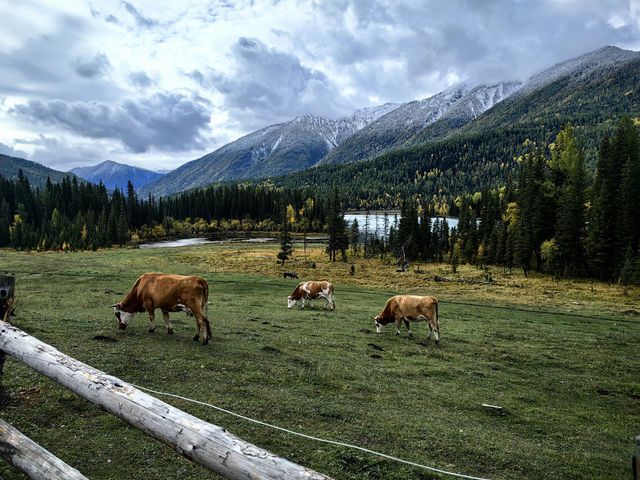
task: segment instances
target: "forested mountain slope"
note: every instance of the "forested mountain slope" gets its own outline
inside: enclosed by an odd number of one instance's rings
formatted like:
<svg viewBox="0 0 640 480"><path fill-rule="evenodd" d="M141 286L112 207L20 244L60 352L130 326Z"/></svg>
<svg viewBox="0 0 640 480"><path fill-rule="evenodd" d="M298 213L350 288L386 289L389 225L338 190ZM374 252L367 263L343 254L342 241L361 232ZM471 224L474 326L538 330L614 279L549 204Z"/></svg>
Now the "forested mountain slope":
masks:
<svg viewBox="0 0 640 480"><path fill-rule="evenodd" d="M48 177L55 183L61 182L64 177L73 177L73 173L62 172L49 168L41 164L20 158L0 154L0 175L9 180L16 181L18 177L19 170L22 169L24 177L28 178L31 186L43 188Z"/></svg>
<svg viewBox="0 0 640 480"><path fill-rule="evenodd" d="M442 140L385 154L369 161L342 165L325 165L266 181L277 186L306 186L325 192L334 182L341 187L347 207L360 209L397 207L403 195L416 196L431 202L436 197L438 202L446 202L458 195L504 184L507 173L512 172L515 177L519 164L518 159L537 145L551 144L565 123L574 124L578 140L584 145L587 164L593 171L598 143L605 133L613 133L623 115L628 115L640 123L640 60L631 60L622 66L599 75L573 79L561 77L509 104L500 104L460 129L460 133Z"/></svg>

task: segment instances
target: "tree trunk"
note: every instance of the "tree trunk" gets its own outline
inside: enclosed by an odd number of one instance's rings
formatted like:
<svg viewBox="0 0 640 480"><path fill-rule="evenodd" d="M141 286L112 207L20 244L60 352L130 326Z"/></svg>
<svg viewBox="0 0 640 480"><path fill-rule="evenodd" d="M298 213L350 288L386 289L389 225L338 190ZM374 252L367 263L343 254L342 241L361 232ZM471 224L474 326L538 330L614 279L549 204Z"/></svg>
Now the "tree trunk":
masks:
<svg viewBox="0 0 640 480"><path fill-rule="evenodd" d="M30 478L36 480L87 480L87 478L78 471L61 460L45 449L34 442L12 426L0 419L0 456Z"/></svg>
<svg viewBox="0 0 640 480"><path fill-rule="evenodd" d="M274 455L231 434L223 428L203 421L151 396L116 378L72 358L5 322L0 322L0 350L15 357L40 373L52 379L86 399L175 449L181 455L212 470L229 479L245 479L249 478L272 479L303 478L313 480L324 480L330 478Z"/></svg>

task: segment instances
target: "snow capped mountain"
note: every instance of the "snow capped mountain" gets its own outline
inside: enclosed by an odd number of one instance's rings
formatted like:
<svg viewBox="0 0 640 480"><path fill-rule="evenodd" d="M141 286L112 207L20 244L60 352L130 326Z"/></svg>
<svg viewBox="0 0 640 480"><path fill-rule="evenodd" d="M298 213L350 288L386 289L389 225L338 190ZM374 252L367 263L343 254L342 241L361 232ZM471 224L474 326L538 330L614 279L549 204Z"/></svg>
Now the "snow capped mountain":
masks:
<svg viewBox="0 0 640 480"><path fill-rule="evenodd" d="M288 122L269 126L234 141L205 156L181 166L161 179L138 190L140 194L145 195L150 192L154 195L159 195L190 188L194 188L219 181L243 178L254 178L284 174L311 167L342 142L364 126L397 107L394 103L359 110L350 116L336 120L306 114L299 116Z"/></svg>
<svg viewBox="0 0 640 480"><path fill-rule="evenodd" d="M468 91L463 95L434 122L419 131L406 141L402 146L410 146L423 144L444 137L456 129L462 127L507 98L520 90L522 84L518 82L507 82L488 86L478 86Z"/></svg>
<svg viewBox="0 0 640 480"><path fill-rule="evenodd" d="M128 181L132 182L134 188L138 188L160 178L163 174L140 168L118 163L108 160L94 166L75 168L69 171L79 177L94 183L99 183L101 180L107 189L113 189L117 188L126 189Z"/></svg>
<svg viewBox="0 0 640 480"><path fill-rule="evenodd" d="M569 75L573 81L584 79L596 73L613 69L634 59L640 58L640 52L625 50L612 46L607 46L593 52L588 53L579 57L559 63L528 79L515 97L521 97L549 84L558 79Z"/></svg>
<svg viewBox="0 0 640 480"><path fill-rule="evenodd" d="M511 124L527 112L536 112L541 102L548 102L550 93L544 87L551 86L557 94L565 87L615 71L630 61L640 58L640 52L627 51L614 47L606 47L588 54L558 64L523 82L505 82L492 85L470 86L462 83L428 98L401 104L388 104L359 110L347 117L335 120L309 115L301 115L288 122L270 126L249 134L171 172L164 177L140 189L141 194L164 195L225 180L276 176L328 163L345 163L369 159L399 149L420 145L467 131ZM560 100L553 97L554 106L561 104Z"/></svg>
<svg viewBox="0 0 640 480"><path fill-rule="evenodd" d="M423 143L437 137L441 133L448 132L465 124L518 90L521 85L515 81L488 86L480 86L472 88L465 84L458 85L426 99L407 103L374 121L353 135L319 162L321 163L345 163L367 159L407 145Z"/></svg>

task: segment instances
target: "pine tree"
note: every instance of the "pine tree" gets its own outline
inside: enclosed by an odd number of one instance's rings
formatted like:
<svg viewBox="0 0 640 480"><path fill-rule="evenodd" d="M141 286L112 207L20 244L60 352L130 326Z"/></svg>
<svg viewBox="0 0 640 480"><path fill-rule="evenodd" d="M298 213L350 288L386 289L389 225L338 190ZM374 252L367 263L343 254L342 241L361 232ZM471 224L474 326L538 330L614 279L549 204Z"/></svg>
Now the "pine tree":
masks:
<svg viewBox="0 0 640 480"><path fill-rule="evenodd" d="M351 249L353 256L357 255L358 250L360 233L359 229L359 225L357 219L354 219L351 226L350 231L350 241Z"/></svg>
<svg viewBox="0 0 640 480"><path fill-rule="evenodd" d="M573 129L570 125L558 134L558 144L556 161L559 177L564 177L564 183L559 185L558 206L555 237L564 274L577 274L583 271L585 256L584 250L586 209L585 204L586 174L583 151L576 146Z"/></svg>
<svg viewBox="0 0 640 480"><path fill-rule="evenodd" d="M290 257L293 251L293 241L290 232L290 224L288 216L284 213L282 221L280 225L280 250L278 254L277 253L277 258L281 260L284 266L285 261Z"/></svg>
<svg viewBox="0 0 640 480"><path fill-rule="evenodd" d="M336 253L340 250L344 259L348 245L348 237L346 233L346 223L342 211L342 207L338 187L334 184L331 195L328 200L327 216L327 220L329 239L326 251L332 261L336 262Z"/></svg>

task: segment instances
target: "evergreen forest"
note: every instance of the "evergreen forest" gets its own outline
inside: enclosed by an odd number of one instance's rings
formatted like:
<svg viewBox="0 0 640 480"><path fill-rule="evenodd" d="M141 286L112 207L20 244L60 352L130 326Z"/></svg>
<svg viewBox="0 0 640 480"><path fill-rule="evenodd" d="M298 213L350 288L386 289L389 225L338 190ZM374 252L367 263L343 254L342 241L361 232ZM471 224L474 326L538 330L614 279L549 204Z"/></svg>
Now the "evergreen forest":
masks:
<svg viewBox="0 0 640 480"><path fill-rule="evenodd" d="M57 184L48 179L43 187L32 187L21 170L15 182L0 176L0 247L33 250L81 250L127 245L149 240L254 231L326 232L329 238L327 251L333 260L346 259L350 242L352 255L359 255L362 234L348 231L343 216L345 207L378 208L401 208L400 222L391 227L384 238L367 236L363 243L365 256L394 254L401 266L412 260L449 262L454 270L462 263L520 268L525 272L546 272L557 276L590 277L627 284L638 281L640 234L640 139L637 122L625 116L611 134L605 132L598 142L579 138L580 129L569 124L559 127L554 139L540 133L540 139L523 141L516 152L504 138L518 133L509 127L466 137L466 144L453 155L449 150L460 146L450 139L433 145L396 152L365 164L323 167L314 174L333 177L331 184L325 179L316 179L324 188L313 188L292 174L284 186L266 182L221 184L160 198L139 199L131 183L126 190L109 192L102 184L79 183L75 178L67 177ZM376 162L389 162L391 157L396 167L390 179L390 169L376 169ZM449 229L444 214L459 217L458 228Z"/></svg>

